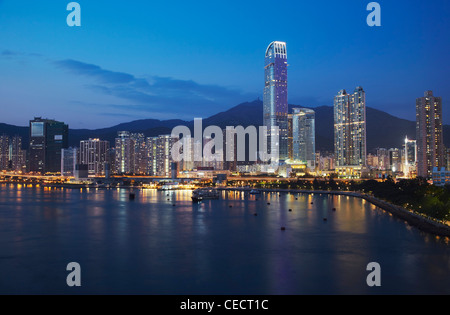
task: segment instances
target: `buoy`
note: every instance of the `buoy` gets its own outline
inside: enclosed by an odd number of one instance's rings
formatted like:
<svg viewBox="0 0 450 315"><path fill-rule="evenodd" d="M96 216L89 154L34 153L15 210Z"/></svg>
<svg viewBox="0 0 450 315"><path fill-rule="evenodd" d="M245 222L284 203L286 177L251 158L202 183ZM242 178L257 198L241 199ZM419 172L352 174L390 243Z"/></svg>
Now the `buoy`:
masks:
<svg viewBox="0 0 450 315"><path fill-rule="evenodd" d="M285 227L281 227L281 230L284 231L287 229Z"/></svg>
<svg viewBox="0 0 450 315"><path fill-rule="evenodd" d="M311 205L315 203L311 202Z"/></svg>
<svg viewBox="0 0 450 315"><path fill-rule="evenodd" d="M267 205L270 205L270 203L267 203Z"/></svg>
<svg viewBox="0 0 450 315"><path fill-rule="evenodd" d="M231 208L232 208L232 205L228 206Z"/></svg>
<svg viewBox="0 0 450 315"><path fill-rule="evenodd" d="M336 208L333 208L332 211L336 211Z"/></svg>
<svg viewBox="0 0 450 315"><path fill-rule="evenodd" d="M324 218L323 221L327 221L327 218Z"/></svg>
<svg viewBox="0 0 450 315"><path fill-rule="evenodd" d="M174 208L176 205L177 204L173 204Z"/></svg>
<svg viewBox="0 0 450 315"><path fill-rule="evenodd" d="M292 209L289 209L289 212L292 212Z"/></svg>
<svg viewBox="0 0 450 315"><path fill-rule="evenodd" d="M257 216L259 214L255 213L254 212L254 216Z"/></svg>
<svg viewBox="0 0 450 315"><path fill-rule="evenodd" d="M298 198L295 198L295 200L298 200Z"/></svg>

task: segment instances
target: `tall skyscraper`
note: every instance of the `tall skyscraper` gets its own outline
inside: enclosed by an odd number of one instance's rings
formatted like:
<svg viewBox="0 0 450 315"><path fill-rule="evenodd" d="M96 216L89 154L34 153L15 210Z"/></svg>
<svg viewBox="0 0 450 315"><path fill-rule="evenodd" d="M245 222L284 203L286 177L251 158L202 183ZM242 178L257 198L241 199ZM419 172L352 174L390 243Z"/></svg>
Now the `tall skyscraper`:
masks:
<svg viewBox="0 0 450 315"><path fill-rule="evenodd" d="M105 176L105 165L108 161L109 141L103 141L99 139L80 140L79 159L79 164L88 165L88 172L90 176Z"/></svg>
<svg viewBox="0 0 450 315"><path fill-rule="evenodd" d="M268 141L268 148L272 153L278 146L280 160L286 160L289 158L288 139L288 95L287 56L286 43L275 41L270 44L267 49L265 55L265 82L263 103L264 119L264 126L266 126L269 134ZM279 127L279 141L271 142L270 135L271 127Z"/></svg>
<svg viewBox="0 0 450 315"><path fill-rule="evenodd" d="M440 168L445 167L444 162L444 151L442 125L442 101L441 97L434 97L432 91L426 91L424 97L417 98L416 103L416 135L418 155L417 168L417 175L421 177L430 178L434 167Z"/></svg>
<svg viewBox="0 0 450 315"><path fill-rule="evenodd" d="M172 146L175 141L171 135L160 135L157 140L156 164L157 172L157 176L171 177L172 173L172 163L173 161L171 151Z"/></svg>
<svg viewBox="0 0 450 315"><path fill-rule="evenodd" d="M26 157L26 151L22 149L22 138L19 136L14 136L11 140L10 149L11 169L14 171L25 171Z"/></svg>
<svg viewBox="0 0 450 315"><path fill-rule="evenodd" d="M334 130L335 158L336 166L366 166L366 112L365 93L362 87L357 87L353 94L347 94L346 90L341 90L334 99Z"/></svg>
<svg viewBox="0 0 450 315"><path fill-rule="evenodd" d="M147 173L151 176L156 176L157 174L157 147L158 137L148 137L146 141L147 153Z"/></svg>
<svg viewBox="0 0 450 315"><path fill-rule="evenodd" d="M29 170L32 172L37 172L42 174L49 173L60 173L61 169L61 150L68 148L68 125L54 120L44 119L38 117L31 121L30 122L30 134L29 157Z"/></svg>
<svg viewBox="0 0 450 315"><path fill-rule="evenodd" d="M115 140L115 172L118 174L126 174L134 172L134 158L135 148L134 141L131 137L130 132L126 131L118 132L118 136Z"/></svg>
<svg viewBox="0 0 450 315"><path fill-rule="evenodd" d="M294 108L292 116L292 150L293 160L302 162L307 164L309 168L315 169L315 113L313 110L304 108Z"/></svg>
<svg viewBox="0 0 450 315"><path fill-rule="evenodd" d="M73 147L66 149L62 149L61 156L61 175L71 177L75 176L75 172L78 159L78 149L76 148L71 148Z"/></svg>
<svg viewBox="0 0 450 315"><path fill-rule="evenodd" d="M133 172L137 174L146 174L147 172L147 168L148 164L147 159L147 148L145 135L141 133L131 133L131 138L134 142L134 170Z"/></svg>
<svg viewBox="0 0 450 315"><path fill-rule="evenodd" d="M8 136L6 135L1 135L0 138L0 171L9 169L9 154L10 140Z"/></svg>

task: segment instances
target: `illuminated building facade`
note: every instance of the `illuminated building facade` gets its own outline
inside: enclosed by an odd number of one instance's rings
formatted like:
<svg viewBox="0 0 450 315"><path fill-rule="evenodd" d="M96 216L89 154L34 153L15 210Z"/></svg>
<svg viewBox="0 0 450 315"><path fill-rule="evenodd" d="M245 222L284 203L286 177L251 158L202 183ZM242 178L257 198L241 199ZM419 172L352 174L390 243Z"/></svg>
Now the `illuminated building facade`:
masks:
<svg viewBox="0 0 450 315"><path fill-rule="evenodd" d="M61 150L68 148L68 125L54 120L44 119L39 117L30 122L29 164L29 171L43 174L48 173L61 173Z"/></svg>
<svg viewBox="0 0 450 315"><path fill-rule="evenodd" d="M366 165L366 108L365 93L362 87L357 87L353 94L348 94L345 90L341 90L334 99L334 134L335 156L336 167L361 167Z"/></svg>
<svg viewBox="0 0 450 315"><path fill-rule="evenodd" d="M88 165L88 174L91 176L105 176L105 166L108 161L109 141L103 141L99 139L90 139L86 140L80 141L79 156L79 163L84 165Z"/></svg>
<svg viewBox="0 0 450 315"><path fill-rule="evenodd" d="M266 126L268 131L268 148L270 152L274 152L275 148L279 150L279 160L286 160L289 158L288 145L288 89L287 82L288 78L287 73L287 56L286 43L275 41L270 44L267 49L265 55L265 82L263 103L264 119L264 126ZM279 127L279 140L272 143L270 139L270 132L272 127Z"/></svg>
<svg viewBox="0 0 450 315"><path fill-rule="evenodd" d="M417 175L426 178L430 178L435 167L439 169L445 167L444 162L444 152L442 118L442 99L439 97L434 97L432 91L426 91L424 97L416 99L416 129L417 151Z"/></svg>
<svg viewBox="0 0 450 315"><path fill-rule="evenodd" d="M294 161L300 161L306 164L311 169L315 170L315 113L313 110L304 108L294 108L292 116L292 157Z"/></svg>

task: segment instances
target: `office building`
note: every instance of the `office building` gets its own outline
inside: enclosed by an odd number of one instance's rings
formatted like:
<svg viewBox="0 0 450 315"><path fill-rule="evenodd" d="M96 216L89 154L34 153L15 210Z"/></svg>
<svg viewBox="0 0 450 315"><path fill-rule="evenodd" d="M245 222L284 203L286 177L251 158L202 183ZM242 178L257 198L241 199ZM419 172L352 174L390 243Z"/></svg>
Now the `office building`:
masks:
<svg viewBox="0 0 450 315"><path fill-rule="evenodd" d="M68 125L54 120L44 119L38 117L31 121L30 122L30 132L29 155L29 171L32 172L44 174L49 173L61 173L61 155L62 149L68 148Z"/></svg>
<svg viewBox="0 0 450 315"><path fill-rule="evenodd" d="M71 177L75 176L75 172L78 159L78 149L76 148L71 148L73 147L66 149L62 149L61 156L61 176L70 177Z"/></svg>
<svg viewBox="0 0 450 315"><path fill-rule="evenodd" d="M292 157L293 161L299 161L308 166L308 168L314 170L315 166L315 113L313 110L304 108L294 108L292 116Z"/></svg>
<svg viewBox="0 0 450 315"><path fill-rule="evenodd" d="M270 44L267 49L265 55L265 82L263 103L264 121L264 126L266 126L269 134L267 144L269 151L272 152L277 149L279 150L279 158L281 161L289 159L288 144L288 93L287 56L286 43L275 41ZM272 143L270 139L270 132L272 127L279 127L279 140Z"/></svg>

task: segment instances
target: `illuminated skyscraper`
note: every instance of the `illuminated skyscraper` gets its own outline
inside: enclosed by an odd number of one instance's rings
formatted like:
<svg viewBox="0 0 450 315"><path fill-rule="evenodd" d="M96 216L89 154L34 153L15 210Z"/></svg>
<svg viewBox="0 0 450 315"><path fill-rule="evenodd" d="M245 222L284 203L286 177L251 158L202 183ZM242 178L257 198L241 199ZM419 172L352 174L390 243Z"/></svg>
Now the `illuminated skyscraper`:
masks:
<svg viewBox="0 0 450 315"><path fill-rule="evenodd" d="M416 140L411 140L406 137L405 140L403 154L403 171L406 177L412 177L413 173L417 172L416 171L417 155L417 147Z"/></svg>
<svg viewBox="0 0 450 315"><path fill-rule="evenodd" d="M156 161L156 168L157 176L171 177L172 173L172 164L173 160L172 158L171 149L173 145L176 141L171 135L160 135L157 140Z"/></svg>
<svg viewBox="0 0 450 315"><path fill-rule="evenodd" d="M105 164L107 163L108 159L109 142L98 139L90 139L81 141L80 140L79 161L80 164L88 165L88 171L89 175L98 176L105 176Z"/></svg>
<svg viewBox="0 0 450 315"><path fill-rule="evenodd" d="M131 133L126 131L122 131L118 133L118 138L115 139L115 172L118 174L122 174L133 173L134 169L134 158L135 148L134 141L131 137Z"/></svg>
<svg viewBox="0 0 450 315"><path fill-rule="evenodd" d="M146 174L148 165L147 156L148 155L145 135L141 133L132 133L131 136L134 142L134 168L133 172L137 174Z"/></svg>
<svg viewBox="0 0 450 315"><path fill-rule="evenodd" d="M68 148L68 125L54 120L44 119L38 117L31 121L30 122L30 134L29 157L29 170L32 172L38 172L43 174L48 173L61 173L61 155L62 149Z"/></svg>
<svg viewBox="0 0 450 315"><path fill-rule="evenodd" d="M334 132L335 156L336 166L366 166L366 116L365 93L362 87L357 87L353 94L347 94L346 90L341 90L334 99Z"/></svg>
<svg viewBox="0 0 450 315"><path fill-rule="evenodd" d="M418 155L417 162L417 175L421 177L430 178L434 167L440 168L445 167L444 162L444 151L442 127L442 99L439 97L434 97L432 91L426 91L424 97L416 99L416 130Z"/></svg>
<svg viewBox="0 0 450 315"><path fill-rule="evenodd" d="M294 108L292 116L292 155L294 161L300 161L307 164L309 168L315 169L315 113L313 110L304 108Z"/></svg>
<svg viewBox="0 0 450 315"><path fill-rule="evenodd" d="M5 135L1 135L3 136L0 136L0 171L9 169L9 153L10 141L9 136Z"/></svg>
<svg viewBox="0 0 450 315"><path fill-rule="evenodd" d="M26 157L26 151L22 149L22 138L19 136L15 136L11 138L10 152L11 166L11 170L16 171L25 171Z"/></svg>
<svg viewBox="0 0 450 315"><path fill-rule="evenodd" d="M268 148L272 153L278 146L280 160L286 160L289 158L288 139L288 113L287 60L287 56L286 43L275 41L270 44L267 49L265 55L265 81L263 105L264 115L264 124L267 128L269 133L268 144ZM270 131L272 127L278 127L280 135L279 140L274 143L270 142Z"/></svg>

